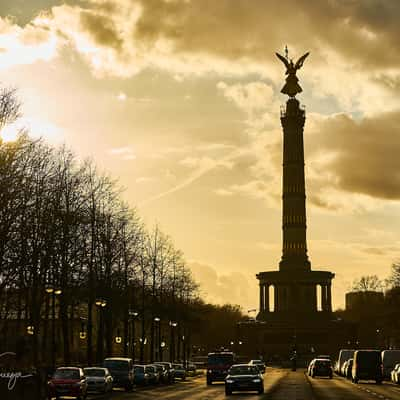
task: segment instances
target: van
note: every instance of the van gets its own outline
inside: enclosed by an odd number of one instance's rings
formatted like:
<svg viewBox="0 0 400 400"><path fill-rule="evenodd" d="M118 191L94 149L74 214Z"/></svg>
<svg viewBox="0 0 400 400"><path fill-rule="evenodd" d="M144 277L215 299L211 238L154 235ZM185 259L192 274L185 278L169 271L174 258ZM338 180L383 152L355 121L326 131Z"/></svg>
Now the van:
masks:
<svg viewBox="0 0 400 400"><path fill-rule="evenodd" d="M378 350L357 350L354 354L352 370L352 382L356 383L360 380L375 380L377 384L381 384L383 379L382 374L382 363L381 352Z"/></svg>
<svg viewBox="0 0 400 400"><path fill-rule="evenodd" d="M391 372L394 368L396 364L400 363L400 350L384 350L381 355L382 357L382 365L383 379L390 380L391 378Z"/></svg>
<svg viewBox="0 0 400 400"><path fill-rule="evenodd" d="M335 365L335 372L340 375L343 367L343 365L345 362L353 357L355 350L353 349L341 349L339 353L339 355L337 363Z"/></svg>
<svg viewBox="0 0 400 400"><path fill-rule="evenodd" d="M132 358L115 357L104 359L103 363L103 367L108 369L113 379L113 387L121 387L128 391L132 390L134 386L134 367Z"/></svg>

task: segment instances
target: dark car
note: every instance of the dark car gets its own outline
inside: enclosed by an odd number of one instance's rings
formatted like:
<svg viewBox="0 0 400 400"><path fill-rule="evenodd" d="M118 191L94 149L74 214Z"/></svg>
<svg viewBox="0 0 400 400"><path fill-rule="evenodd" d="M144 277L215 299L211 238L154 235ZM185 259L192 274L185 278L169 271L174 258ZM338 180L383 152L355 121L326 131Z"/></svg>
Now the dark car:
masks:
<svg viewBox="0 0 400 400"><path fill-rule="evenodd" d="M160 377L160 382L164 383L168 383L169 381L169 374L167 369L164 365L157 363L155 363L151 365L153 365L155 366Z"/></svg>
<svg viewBox="0 0 400 400"><path fill-rule="evenodd" d="M352 380L355 384L360 380L375 380L377 384L382 383L383 378L382 369L382 365L381 352L377 350L357 350L354 354L353 360L352 373Z"/></svg>
<svg viewBox="0 0 400 400"><path fill-rule="evenodd" d="M183 365L181 364L173 364L174 370L174 374L175 378L181 379L182 380L186 380L187 372Z"/></svg>
<svg viewBox="0 0 400 400"><path fill-rule="evenodd" d="M87 394L87 383L86 378L82 369L75 367L61 367L57 368L48 385L48 396L50 400L53 397L59 398L61 396L75 397L77 400L85 399Z"/></svg>
<svg viewBox="0 0 400 400"><path fill-rule="evenodd" d="M265 373L266 369L266 367L265 362L259 359L254 359L250 361L249 364L250 365L256 366L260 371L261 373Z"/></svg>
<svg viewBox="0 0 400 400"><path fill-rule="evenodd" d="M168 379L168 383L173 383L175 379L175 373L174 368L172 363L168 362L160 362L162 361L156 363L162 365L166 368L167 372Z"/></svg>
<svg viewBox="0 0 400 400"><path fill-rule="evenodd" d="M327 359L319 359L317 358L313 360L312 361L309 367L309 375L313 378L317 377L318 376L326 376L330 378L334 377L333 376L333 371L331 361Z"/></svg>
<svg viewBox="0 0 400 400"><path fill-rule="evenodd" d="M345 362L344 372L343 376L348 379L351 379L352 369L353 363L353 359L350 359Z"/></svg>
<svg viewBox="0 0 400 400"><path fill-rule="evenodd" d="M133 389L134 385L134 377L133 360L130 358L123 358L116 357L114 358L106 358L103 363L103 367L107 368L112 376L113 380L113 387L121 387L128 391Z"/></svg>
<svg viewBox="0 0 400 400"><path fill-rule="evenodd" d="M88 392L99 392L103 393L112 392L113 380L111 375L107 368L93 367L84 368L84 373L86 377L88 386Z"/></svg>
<svg viewBox="0 0 400 400"><path fill-rule="evenodd" d="M135 365L134 368L134 378L135 384L142 385L147 385L149 382L149 376L144 365Z"/></svg>
<svg viewBox="0 0 400 400"><path fill-rule="evenodd" d="M229 368L235 363L235 357L233 352L214 352L208 354L207 363L207 376L206 374L207 385L211 385L215 381L224 381L228 373Z"/></svg>
<svg viewBox="0 0 400 400"><path fill-rule="evenodd" d="M158 384L160 381L160 373L157 369L157 366L149 364L151 365L145 365L145 371L148 376L148 383L153 384Z"/></svg>
<svg viewBox="0 0 400 400"><path fill-rule="evenodd" d="M226 395L230 395L235 391L256 391L260 394L264 393L264 388L263 379L262 375L257 367L252 365L244 364L237 364L230 367L228 374L225 380L225 391Z"/></svg>

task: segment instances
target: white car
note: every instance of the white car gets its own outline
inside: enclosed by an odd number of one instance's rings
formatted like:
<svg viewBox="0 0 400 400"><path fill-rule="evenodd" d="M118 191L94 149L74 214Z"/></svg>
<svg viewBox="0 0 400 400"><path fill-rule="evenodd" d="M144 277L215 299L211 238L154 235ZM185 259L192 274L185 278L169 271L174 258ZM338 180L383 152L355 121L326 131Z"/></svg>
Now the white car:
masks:
<svg viewBox="0 0 400 400"><path fill-rule="evenodd" d="M395 383L400 384L400 363L398 364L397 364L391 372L391 381Z"/></svg>
<svg viewBox="0 0 400 400"><path fill-rule="evenodd" d="M88 391L92 392L96 392L107 393L112 391L113 379L108 369L99 367L87 367L89 368L84 368L84 372L87 380L88 387Z"/></svg>

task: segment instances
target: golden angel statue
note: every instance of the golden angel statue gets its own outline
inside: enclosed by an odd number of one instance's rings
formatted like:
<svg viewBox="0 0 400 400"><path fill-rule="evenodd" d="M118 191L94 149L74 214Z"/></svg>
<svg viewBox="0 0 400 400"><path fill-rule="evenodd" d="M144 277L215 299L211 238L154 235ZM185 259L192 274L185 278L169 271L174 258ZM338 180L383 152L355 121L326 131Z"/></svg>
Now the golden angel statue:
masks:
<svg viewBox="0 0 400 400"><path fill-rule="evenodd" d="M296 75L297 70L301 68L305 60L310 53L308 52L298 59L298 61L294 64L292 58L289 61L287 48L285 49L286 57L276 53L277 57L283 62L286 67L286 76L287 74L286 82L284 86L281 91L281 93L286 94L291 97L295 97L297 93L302 92L302 88L298 83L298 79Z"/></svg>

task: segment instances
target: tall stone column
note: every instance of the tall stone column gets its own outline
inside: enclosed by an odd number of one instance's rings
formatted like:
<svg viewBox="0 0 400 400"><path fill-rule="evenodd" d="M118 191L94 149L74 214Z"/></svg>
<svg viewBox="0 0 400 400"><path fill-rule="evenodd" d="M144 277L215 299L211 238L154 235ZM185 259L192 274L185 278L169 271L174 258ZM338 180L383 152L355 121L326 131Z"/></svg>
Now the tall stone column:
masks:
<svg viewBox="0 0 400 400"><path fill-rule="evenodd" d="M331 283L330 283L328 284L327 285L327 311L332 312L332 300L331 287Z"/></svg>
<svg viewBox="0 0 400 400"><path fill-rule="evenodd" d="M299 102L296 98L291 98L287 101L285 110L281 114L281 122L283 129L283 193L282 198L283 206L282 217L283 241L282 258L280 262L280 271L309 271L311 267L307 254L306 229L306 200L305 189L304 156L303 130L305 122L305 110L300 108Z"/></svg>
<svg viewBox="0 0 400 400"><path fill-rule="evenodd" d="M271 311L270 310L269 297L269 286L267 283L264 287L265 291L264 292L265 310L267 312Z"/></svg>
<svg viewBox="0 0 400 400"><path fill-rule="evenodd" d="M261 282L259 286L260 294L260 303L259 307L261 313L262 312L264 311L264 284L262 283Z"/></svg>
<svg viewBox="0 0 400 400"><path fill-rule="evenodd" d="M322 311L328 311L327 308L327 287L324 283L324 285L321 285L322 291L322 307Z"/></svg>

